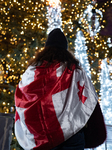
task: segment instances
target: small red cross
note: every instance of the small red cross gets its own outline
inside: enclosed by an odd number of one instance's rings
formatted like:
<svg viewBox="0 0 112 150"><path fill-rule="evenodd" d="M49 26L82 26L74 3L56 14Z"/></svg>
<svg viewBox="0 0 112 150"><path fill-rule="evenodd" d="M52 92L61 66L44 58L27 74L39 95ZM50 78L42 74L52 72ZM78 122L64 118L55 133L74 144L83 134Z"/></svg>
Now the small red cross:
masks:
<svg viewBox="0 0 112 150"><path fill-rule="evenodd" d="M81 86L80 85L79 80L77 83L79 91L78 94L80 102L81 100L83 104L84 104L87 98L88 97L86 97L83 95L82 94L85 87L83 86L85 85Z"/></svg>

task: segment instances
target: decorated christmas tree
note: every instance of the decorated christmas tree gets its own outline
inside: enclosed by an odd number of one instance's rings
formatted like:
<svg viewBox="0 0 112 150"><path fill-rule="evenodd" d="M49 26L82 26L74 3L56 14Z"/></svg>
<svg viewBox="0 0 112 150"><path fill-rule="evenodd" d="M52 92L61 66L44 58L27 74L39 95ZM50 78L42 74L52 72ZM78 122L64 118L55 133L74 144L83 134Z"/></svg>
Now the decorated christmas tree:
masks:
<svg viewBox="0 0 112 150"><path fill-rule="evenodd" d="M18 1L14 0L0 1L0 2L0 112L5 113L13 113L15 112L14 101L14 93L17 85L21 78L21 76L25 70L27 66L28 61L35 53L39 48L39 50L44 46L44 42L46 37L47 24L46 13L47 13L46 8L46 2L39 0L38 1L32 0L33 1L21 0ZM11 149L21 149L16 140L14 133L12 133L12 138Z"/></svg>
<svg viewBox="0 0 112 150"><path fill-rule="evenodd" d="M107 57L109 65L111 66L112 52L112 48L111 44L112 42L111 35L102 35L102 32L108 24L108 20L105 14L106 11L111 9L112 3L110 0L105 3L100 3L100 4L95 1L85 0L57 0L53 1L49 0L28 0L4 0L6 1L1 0L0 3L0 112L5 113L15 113L14 100L14 93L17 86L20 80L22 75L27 67L28 61L31 57L34 57L35 52L41 50L44 46L47 34L55 27L60 27L64 32L67 37L69 46L69 50L76 54L78 49L77 45L75 45L78 33L81 33L80 38L82 38L82 42L80 45L77 40L77 44L84 50L85 48L84 56L81 58L87 63L89 74L95 87L97 93L99 94L100 90L100 83L101 61ZM21 149L17 143L14 134L11 146L11 150L17 150ZM112 74L111 69L109 73L111 80ZM90 13L88 12L88 8L91 8ZM89 73L91 69L91 74ZM102 97L101 100L103 102ZM96 25L97 20L97 27Z"/></svg>
<svg viewBox="0 0 112 150"><path fill-rule="evenodd" d="M48 20L48 26L47 33L50 33L53 29L58 28L60 28L61 30L62 24L62 20L61 15L62 17L61 10L61 5L60 0L55 1L51 0L48 1L47 11L47 15L46 16Z"/></svg>
<svg viewBox="0 0 112 150"><path fill-rule="evenodd" d="M90 67L89 68L89 63L87 55L87 48L84 36L83 35L82 31L78 31L76 35L75 46L75 57L80 61L82 68L86 71L87 75L91 78Z"/></svg>
<svg viewBox="0 0 112 150"><path fill-rule="evenodd" d="M42 1L41 0L37 2L33 1L19 1L13 0L15 1L6 0L8 1L1 1L0 4L1 9L0 10L0 17L1 21L0 26L0 52L1 50L0 57L0 63L2 70L2 75L0 87L1 101L1 105L4 104L3 112L10 112L9 108L13 105L14 105L13 97L14 93L14 90L16 86L20 80L22 74L25 70L29 59L36 53L34 52L44 46L44 42L46 37L47 22L46 15L46 3ZM8 106L6 105L9 104Z"/></svg>
<svg viewBox="0 0 112 150"><path fill-rule="evenodd" d="M107 125L112 125L112 120L110 119L112 115L112 80L110 80L109 69L107 62L107 59L103 59L105 60L102 60L101 69L102 69L101 72L101 88L100 92L101 96L101 102L102 110L104 115L105 121Z"/></svg>

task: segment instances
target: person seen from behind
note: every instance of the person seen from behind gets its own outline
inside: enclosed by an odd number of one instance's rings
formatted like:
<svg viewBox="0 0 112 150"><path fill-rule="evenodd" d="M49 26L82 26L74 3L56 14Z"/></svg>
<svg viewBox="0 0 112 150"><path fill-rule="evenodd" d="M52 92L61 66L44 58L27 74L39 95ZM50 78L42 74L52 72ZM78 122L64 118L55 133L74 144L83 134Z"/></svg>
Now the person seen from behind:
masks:
<svg viewBox="0 0 112 150"><path fill-rule="evenodd" d="M30 60L28 67L23 75L21 80L18 85L16 89L15 96L16 114L15 121L15 133L18 141L21 147L26 150L84 150L84 148L94 148L100 145L105 141L106 137L106 130L104 121L103 117L98 101L98 97L93 86L91 81L84 70L80 67L79 62L68 50L68 43L66 38L63 32L58 28L56 28L49 33L44 49L36 54L35 58Z"/></svg>

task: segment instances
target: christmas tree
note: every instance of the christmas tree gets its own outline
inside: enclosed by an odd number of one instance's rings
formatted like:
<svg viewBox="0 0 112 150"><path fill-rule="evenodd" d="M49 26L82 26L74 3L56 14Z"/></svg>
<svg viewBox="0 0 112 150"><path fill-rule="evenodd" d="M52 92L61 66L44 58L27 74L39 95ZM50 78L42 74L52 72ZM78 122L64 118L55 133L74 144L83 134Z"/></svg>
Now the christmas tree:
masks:
<svg viewBox="0 0 112 150"><path fill-rule="evenodd" d="M105 121L107 125L112 125L112 120L110 119L112 115L112 80L110 80L109 72L109 68L107 63L107 59L104 59L103 61L102 59L101 70L102 68L101 73L101 93L100 91L101 97L101 102L102 110L104 115Z"/></svg>
<svg viewBox="0 0 112 150"><path fill-rule="evenodd" d="M51 0L48 1L47 11L47 15L46 16L48 20L48 28L47 33L49 33L55 28L60 28L61 30L62 22L61 14L62 16L61 12L61 8L60 4L61 4L59 0L55 1Z"/></svg>
<svg viewBox="0 0 112 150"><path fill-rule="evenodd" d="M41 1L41 0L37 2L33 1L19 1L13 0L15 1L6 0L8 1L1 1L0 4L1 7L0 12L0 17L1 21L0 28L0 52L1 50L0 57L0 64L3 71L2 70L3 77L1 80L1 85L0 83L1 91L0 89L1 99L1 106L3 102L4 103L5 109L3 109L3 112L8 112L11 110L9 109L11 105L14 105L13 97L14 93L15 90L14 90L19 81L20 81L21 75L25 70L29 59L36 53L34 52L44 46L44 42L46 37L47 21L45 13L46 13L46 3ZM5 107L5 103L9 103L10 105L6 106Z"/></svg>
<svg viewBox="0 0 112 150"><path fill-rule="evenodd" d="M33 0L26 1L28 0L17 0L19 1L13 0L14 1L10 0L5 1L1 0L0 3L0 112L5 113L14 113L15 109L14 105L14 94L16 87L19 82L21 78L21 76L25 70L27 66L28 60L34 55L36 51L44 46L44 42L46 38L47 23L46 14L46 2L39 0L37 1ZM16 140L14 133L12 133L12 140L11 149L21 149Z"/></svg>
<svg viewBox="0 0 112 150"><path fill-rule="evenodd" d="M101 76L100 74L101 84L100 92L101 98L101 107L104 117L106 125L112 125L112 120L110 119L112 116L112 80L110 78L109 70L109 66L107 62L107 61L106 57L103 61L102 59L101 70ZM106 145L108 147L106 148L110 150L112 149L112 145L111 142ZM96 150L105 149L105 145L103 144L102 146L97 148ZM109 134L107 131L107 135Z"/></svg>
<svg viewBox="0 0 112 150"><path fill-rule="evenodd" d="M82 34L81 38L85 39L84 43L85 53L88 57L85 61L89 60L89 64L91 72L91 78L95 87L97 93L99 94L100 88L100 81L99 77L100 77L101 66L100 66L102 59L105 59L105 57L108 57L110 66L111 65L112 53L111 39L110 35L102 36L101 31L105 28L108 23L108 21L105 15L106 11L111 8L112 2L108 1L105 3L101 3L99 4L94 1L86 0L81 1L81 0L60 0L55 1L57 5L54 3L50 4L49 2L53 2L54 1L42 0L28 0L30 1L24 0L4 0L6 1L1 0L0 3L0 112L5 113L14 113L15 109L14 104L14 94L16 87L21 79L21 76L24 72L27 66L29 58L34 57L36 51L40 51L44 46L49 27L53 22L53 27L60 27L64 32L67 37L69 45L69 50L76 53L77 49L75 42L78 31L80 31ZM11 150L17 149L21 149L16 142L15 135L12 142ZM95 31L95 17L99 23L97 27L101 30ZM86 10L90 4L92 9L90 16ZM110 76L112 76L112 72L110 70ZM88 28L90 24L91 28ZM51 17L51 22L49 21Z"/></svg>
<svg viewBox="0 0 112 150"><path fill-rule="evenodd" d="M82 66L82 69L83 67L89 77L91 78L90 67L89 66L89 62L87 56L87 48L84 36L83 35L82 31L78 31L76 35L75 46L75 56L80 62Z"/></svg>

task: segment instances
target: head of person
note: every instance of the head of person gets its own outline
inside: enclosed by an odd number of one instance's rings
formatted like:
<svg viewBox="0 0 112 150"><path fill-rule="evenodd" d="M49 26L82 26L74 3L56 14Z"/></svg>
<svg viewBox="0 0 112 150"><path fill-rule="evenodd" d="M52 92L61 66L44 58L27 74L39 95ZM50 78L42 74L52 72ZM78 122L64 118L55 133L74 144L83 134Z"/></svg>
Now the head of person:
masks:
<svg viewBox="0 0 112 150"><path fill-rule="evenodd" d="M39 62L41 62L41 65L45 60L47 63L47 68L50 64L54 63L58 63L61 62L66 64L69 69L71 70L73 64L74 64L77 66L75 67L80 69L79 65L79 61L68 51L68 44L67 39L63 32L62 33L61 29L57 28L53 30L49 33L49 34L46 41L44 49L40 52L36 52L38 53L36 54L34 59L33 59L29 62L28 66L31 65L38 65Z"/></svg>
<svg viewBox="0 0 112 150"><path fill-rule="evenodd" d="M68 48L68 44L67 39L64 34L61 30L62 29L57 28L53 30L52 30L49 34L45 44L45 47L49 47L47 46L52 47L56 47L61 48L65 50L69 49Z"/></svg>

